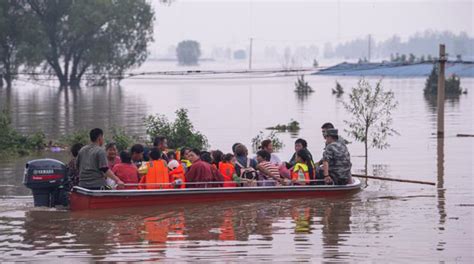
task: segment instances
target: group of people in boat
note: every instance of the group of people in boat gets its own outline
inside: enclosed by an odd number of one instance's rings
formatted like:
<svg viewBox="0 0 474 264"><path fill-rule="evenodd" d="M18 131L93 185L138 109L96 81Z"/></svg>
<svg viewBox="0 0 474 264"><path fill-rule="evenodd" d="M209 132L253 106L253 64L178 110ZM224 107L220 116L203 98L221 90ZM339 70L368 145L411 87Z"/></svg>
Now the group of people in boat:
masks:
<svg viewBox="0 0 474 264"><path fill-rule="evenodd" d="M203 151L198 149L185 147L178 150L168 150L167 139L163 136L154 137L153 146L147 147L140 144L133 145L130 150L118 151L115 143L109 143L105 145L104 132L99 128L92 129L89 134L91 143L87 145L77 144L72 146L71 151L73 158L68 165L72 186L78 186L94 190L110 189L115 187L129 189L163 189L186 188L272 186L289 185L319 185L326 184L345 185L351 183L351 166L350 155L345 140L338 136L338 131L331 123L325 123L321 128L325 143L321 159L315 162L308 148L306 140L300 138L295 141L295 152L288 162L282 162L274 152L271 140L263 140L254 158L250 157L247 147L241 143L235 143L232 147L232 153L224 154L221 150Z"/></svg>

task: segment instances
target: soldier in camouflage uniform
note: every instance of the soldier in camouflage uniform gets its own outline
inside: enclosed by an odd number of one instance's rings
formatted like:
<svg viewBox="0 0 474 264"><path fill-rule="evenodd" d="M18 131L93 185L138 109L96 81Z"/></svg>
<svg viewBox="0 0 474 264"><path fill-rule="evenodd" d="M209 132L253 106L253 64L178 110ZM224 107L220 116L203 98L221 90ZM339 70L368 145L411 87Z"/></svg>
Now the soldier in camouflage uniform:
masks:
<svg viewBox="0 0 474 264"><path fill-rule="evenodd" d="M337 185L343 185L347 184L351 182L351 166L350 155L346 145L339 141L338 133L338 129L327 129L325 138L326 140L326 147L323 153L323 170L324 180L327 185L333 183Z"/></svg>

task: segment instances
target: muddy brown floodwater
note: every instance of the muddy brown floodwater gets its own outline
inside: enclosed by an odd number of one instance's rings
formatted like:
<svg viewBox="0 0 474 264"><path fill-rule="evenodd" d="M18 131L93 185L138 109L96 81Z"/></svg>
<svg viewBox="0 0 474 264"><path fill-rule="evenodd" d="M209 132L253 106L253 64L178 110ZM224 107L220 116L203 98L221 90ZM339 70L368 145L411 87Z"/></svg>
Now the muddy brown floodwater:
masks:
<svg viewBox="0 0 474 264"><path fill-rule="evenodd" d="M424 78L406 79L387 79L383 81L385 87L393 90L400 105L394 113L394 125L401 135L390 139L391 148L383 151L371 150L369 157L371 174L436 182L437 187L370 180L361 192L350 196L336 198L264 200L108 210L75 213L59 209L33 208L30 191L21 185L25 161L40 157L50 157L66 161L70 158L68 153L45 152L27 157L0 160L0 261L136 261L140 260L246 262L264 261L297 262L423 262L474 263L474 225L473 138L459 138L455 134L473 134L474 79L462 79L462 85L469 93L446 101L446 138L436 139L436 102L423 96ZM128 132L143 135L141 119L145 114L160 113L174 118L173 112L180 107L188 108L196 128L208 136L212 148L228 152L233 142L243 142L250 146L250 139L266 127L287 122L292 118L300 122L302 129L298 135L279 134L286 145L278 154L283 161L290 158L295 137L307 138L312 155L319 156L323 145L319 127L326 121L331 121L341 129L347 116L341 104L347 95L337 98L330 91L337 79L347 91L357 83L358 78L306 76L316 92L302 99L293 93L294 77L241 79L237 78L186 80L155 79L125 80L120 88L85 88L74 91L61 91L55 88L18 82L12 90L0 89L0 108L10 109L15 127L25 133L41 129L51 138L81 128L123 126ZM364 166L362 143L353 142L349 145L355 172L359 172Z"/></svg>

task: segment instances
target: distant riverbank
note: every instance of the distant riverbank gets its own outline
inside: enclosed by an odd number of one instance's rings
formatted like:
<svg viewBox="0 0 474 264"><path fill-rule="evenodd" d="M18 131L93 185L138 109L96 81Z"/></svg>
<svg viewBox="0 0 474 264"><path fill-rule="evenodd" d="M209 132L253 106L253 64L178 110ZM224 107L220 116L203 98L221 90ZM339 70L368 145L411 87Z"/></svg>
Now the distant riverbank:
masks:
<svg viewBox="0 0 474 264"><path fill-rule="evenodd" d="M370 63L349 63L345 62L316 72L315 75L333 75L356 76L380 76L403 77L424 77L429 75L433 67L433 62L415 63L398 63L392 62ZM460 77L474 77L474 62L446 62L446 77L454 74Z"/></svg>

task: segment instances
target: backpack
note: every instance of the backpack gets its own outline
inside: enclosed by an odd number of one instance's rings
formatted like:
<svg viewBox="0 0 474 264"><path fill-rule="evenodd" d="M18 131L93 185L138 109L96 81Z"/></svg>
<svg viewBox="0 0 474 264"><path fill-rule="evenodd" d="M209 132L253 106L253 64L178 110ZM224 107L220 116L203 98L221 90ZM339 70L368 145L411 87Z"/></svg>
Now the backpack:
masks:
<svg viewBox="0 0 474 264"><path fill-rule="evenodd" d="M250 159L247 158L247 162L245 167L237 161L236 160L236 165L237 165L241 168L240 171L240 178L244 180L256 180L258 175L256 170L250 166Z"/></svg>

